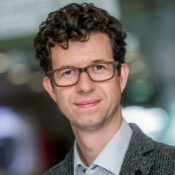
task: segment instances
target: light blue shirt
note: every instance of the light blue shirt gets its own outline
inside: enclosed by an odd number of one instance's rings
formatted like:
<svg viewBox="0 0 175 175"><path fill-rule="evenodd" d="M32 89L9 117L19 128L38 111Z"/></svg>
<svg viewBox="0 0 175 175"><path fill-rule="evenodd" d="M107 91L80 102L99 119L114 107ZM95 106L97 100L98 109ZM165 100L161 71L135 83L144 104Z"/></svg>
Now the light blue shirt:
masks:
<svg viewBox="0 0 175 175"><path fill-rule="evenodd" d="M117 132L110 141L104 148L100 154L99 154L95 160L89 167L85 166L80 157L79 154L76 141L75 140L74 149L74 175L119 175L120 171L123 161L125 155L129 144L132 133L132 131L130 127L126 122L124 118L121 126Z"/></svg>

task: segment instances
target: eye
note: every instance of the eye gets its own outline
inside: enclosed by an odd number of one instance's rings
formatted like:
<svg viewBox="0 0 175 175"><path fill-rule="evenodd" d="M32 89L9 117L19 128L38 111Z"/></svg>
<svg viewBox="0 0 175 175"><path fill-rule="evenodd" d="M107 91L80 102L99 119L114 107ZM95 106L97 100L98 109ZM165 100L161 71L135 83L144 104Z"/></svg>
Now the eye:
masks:
<svg viewBox="0 0 175 175"><path fill-rule="evenodd" d="M62 73L65 75L70 75L74 73L74 70L70 70L72 69L68 70L67 70Z"/></svg>
<svg viewBox="0 0 175 175"><path fill-rule="evenodd" d="M94 71L104 71L106 68L104 64L97 64L93 66Z"/></svg>
<svg viewBox="0 0 175 175"><path fill-rule="evenodd" d="M68 77L72 76L76 74L76 71L73 69L65 69L67 70L63 70L61 74L61 77Z"/></svg>
<svg viewBox="0 0 175 175"><path fill-rule="evenodd" d="M57 72L57 76L60 78L66 78L74 76L76 74L76 70L74 69L66 69L68 68L60 70Z"/></svg>
<svg viewBox="0 0 175 175"><path fill-rule="evenodd" d="M104 66L102 65L97 65L93 67L97 70L100 70L104 68Z"/></svg>

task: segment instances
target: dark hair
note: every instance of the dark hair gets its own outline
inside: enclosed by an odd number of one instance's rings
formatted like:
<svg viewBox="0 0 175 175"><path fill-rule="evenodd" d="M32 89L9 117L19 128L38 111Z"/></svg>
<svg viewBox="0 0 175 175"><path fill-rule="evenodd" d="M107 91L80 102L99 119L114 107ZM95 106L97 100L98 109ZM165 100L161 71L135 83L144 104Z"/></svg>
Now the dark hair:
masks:
<svg viewBox="0 0 175 175"><path fill-rule="evenodd" d="M88 40L91 33L97 32L101 32L106 34L109 36L113 53L114 59L121 63L125 63L125 58L126 48L125 50L126 42L125 44L126 33L122 30L120 22L106 11L102 9L96 7L91 3L86 3L80 4L72 3L56 11L50 13L45 21L40 24L39 32L34 41L34 44L36 52L36 56L40 61L40 67L45 71L46 75L48 71L52 69L50 54L50 48L55 46L55 44L59 44L65 49L69 48L68 44L69 40L75 41L79 41L83 42Z"/></svg>

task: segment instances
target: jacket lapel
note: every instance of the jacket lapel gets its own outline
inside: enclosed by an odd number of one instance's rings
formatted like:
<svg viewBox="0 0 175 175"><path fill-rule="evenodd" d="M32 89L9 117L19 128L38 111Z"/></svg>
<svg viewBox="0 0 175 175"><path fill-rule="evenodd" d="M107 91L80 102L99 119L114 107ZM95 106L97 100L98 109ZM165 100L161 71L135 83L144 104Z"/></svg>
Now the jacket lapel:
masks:
<svg viewBox="0 0 175 175"><path fill-rule="evenodd" d="M143 134L141 130L134 124L130 124L132 131L133 131L129 146L125 156L123 164L121 168L120 175L148 175L154 162L153 152L154 150L154 143L150 138Z"/></svg>
<svg viewBox="0 0 175 175"><path fill-rule="evenodd" d="M66 155L65 159L62 163L63 170L62 168L63 171L59 172L59 175L73 175L74 174L73 167L74 162L73 157L73 148L71 148L71 149Z"/></svg>
<svg viewBox="0 0 175 175"><path fill-rule="evenodd" d="M148 175L154 162L154 156L153 158L154 148L154 142L148 137L134 124L130 124L130 126L133 132L132 135L128 149L125 156L124 161L121 168L120 175ZM71 149L67 155L63 163L64 171L65 172L61 175L73 175L73 162L74 164L73 157L73 149Z"/></svg>

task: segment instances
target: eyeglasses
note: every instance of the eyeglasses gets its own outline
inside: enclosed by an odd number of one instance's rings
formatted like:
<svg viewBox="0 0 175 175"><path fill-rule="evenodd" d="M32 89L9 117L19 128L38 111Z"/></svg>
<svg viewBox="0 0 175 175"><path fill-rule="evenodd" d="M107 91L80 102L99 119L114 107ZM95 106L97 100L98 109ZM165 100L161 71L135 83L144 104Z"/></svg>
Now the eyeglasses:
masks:
<svg viewBox="0 0 175 175"><path fill-rule="evenodd" d="M94 63L86 67L82 68L80 68L72 66L67 66L57 69L50 71L47 74L48 76L51 80L56 86L65 87L71 86L77 84L80 78L81 73L86 72L91 81L97 82L101 82L109 80L113 78L115 73L115 70L120 68L118 67L120 66L117 61L112 61L114 62L102 62Z"/></svg>

